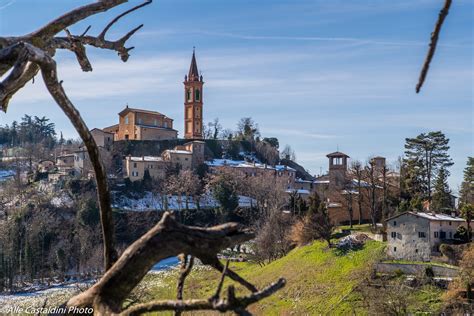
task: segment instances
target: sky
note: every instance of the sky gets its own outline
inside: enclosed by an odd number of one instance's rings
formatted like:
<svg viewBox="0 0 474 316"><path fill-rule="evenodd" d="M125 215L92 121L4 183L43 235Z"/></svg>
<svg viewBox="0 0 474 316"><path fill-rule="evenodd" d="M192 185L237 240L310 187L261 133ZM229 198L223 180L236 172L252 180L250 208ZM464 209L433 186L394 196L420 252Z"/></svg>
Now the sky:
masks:
<svg viewBox="0 0 474 316"><path fill-rule="evenodd" d="M135 46L128 63L123 63L114 52L87 48L94 72L82 73L72 53L62 51L57 53L60 77L67 92L90 128L110 126L118 122L118 112L126 106L159 111L174 119L179 135L183 135L184 98L183 79L189 68L192 51L195 45L198 67L204 78L204 122L218 118L224 127L234 129L240 117L251 117L257 122L264 137L278 137L282 148L287 143L295 150L297 161L314 174L325 172L328 166L327 154L338 149L355 160L366 161L370 156L383 155L392 164L403 154L405 138L414 137L423 132L442 130L450 140L450 153L454 161L449 182L453 190L457 191L468 156L472 156L474 147L473 134L473 30L474 0L455 0L443 27L437 50L421 93L415 94L416 81L428 47L428 41L444 0L362 0L356 1L334 0L239 0L233 1L211 0L154 0L152 4L126 16L109 31L107 39L115 39L141 23L145 25L129 42L129 46ZM0 36L14 36L28 33L69 10L94 0L0 0ZM77 137L72 126L47 93L40 78L33 84L29 84L12 99L7 114L0 113L0 125L8 124L26 114L49 117L66 137ZM86 20L71 28L72 34L81 34L88 25L92 25L89 35L97 35L111 19L140 1L132 1Z"/></svg>

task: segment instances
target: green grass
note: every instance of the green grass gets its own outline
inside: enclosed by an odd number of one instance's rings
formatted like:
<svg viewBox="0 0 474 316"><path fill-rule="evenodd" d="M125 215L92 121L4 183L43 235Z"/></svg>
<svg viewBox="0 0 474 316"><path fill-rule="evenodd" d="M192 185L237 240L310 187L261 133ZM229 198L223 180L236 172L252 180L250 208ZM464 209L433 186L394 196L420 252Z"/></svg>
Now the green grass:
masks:
<svg viewBox="0 0 474 316"><path fill-rule="evenodd" d="M351 313L350 303L343 300L349 296L360 277L364 275L372 262L380 259L383 255L384 244L374 241L369 241L363 249L342 255L338 255L334 249L327 249L326 243L316 242L311 245L295 249L286 256L263 267L252 263L231 263L231 268L241 275L261 288L275 281L280 277L286 278L287 285L274 295L251 307L251 311L257 315L311 315L324 314L330 311L332 315ZM220 276L217 272L206 269L202 269L193 273L188 277L184 298L199 298L211 296L214 292ZM177 271L160 278L159 284L150 288L153 297L166 298L175 298L175 286ZM237 294L247 293L243 288L237 285ZM225 285L230 284L230 280Z"/></svg>
<svg viewBox="0 0 474 316"><path fill-rule="evenodd" d="M371 224L363 224L359 225L353 225L353 226L351 229L349 225L340 226L338 227L341 231L344 230L349 230L357 232L365 232L370 233L372 232L372 228Z"/></svg>

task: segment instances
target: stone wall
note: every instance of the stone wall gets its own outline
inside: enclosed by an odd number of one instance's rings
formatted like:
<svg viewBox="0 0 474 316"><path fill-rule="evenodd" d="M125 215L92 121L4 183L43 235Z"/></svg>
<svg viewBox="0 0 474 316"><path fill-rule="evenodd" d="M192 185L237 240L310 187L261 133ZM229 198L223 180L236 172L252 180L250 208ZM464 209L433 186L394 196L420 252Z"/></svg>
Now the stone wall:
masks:
<svg viewBox="0 0 474 316"><path fill-rule="evenodd" d="M427 267L431 267L434 273L434 277L450 277L452 278L457 276L459 272L459 269L455 267L448 267L426 264L415 264L393 263L377 263L375 266L377 273L394 273L397 271L401 271L405 274L412 275L416 275L423 274Z"/></svg>

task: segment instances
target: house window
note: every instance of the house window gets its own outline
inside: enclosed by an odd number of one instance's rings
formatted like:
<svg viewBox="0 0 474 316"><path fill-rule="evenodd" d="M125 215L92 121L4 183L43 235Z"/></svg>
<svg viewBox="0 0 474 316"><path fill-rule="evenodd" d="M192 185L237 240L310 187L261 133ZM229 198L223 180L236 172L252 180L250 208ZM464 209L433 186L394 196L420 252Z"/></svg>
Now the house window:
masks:
<svg viewBox="0 0 474 316"><path fill-rule="evenodd" d="M125 124L129 124L129 118L127 115L125 118Z"/></svg>
<svg viewBox="0 0 474 316"><path fill-rule="evenodd" d="M452 232L449 232L449 238L452 239Z"/></svg>
<svg viewBox="0 0 474 316"><path fill-rule="evenodd" d="M343 163L343 159L340 157L336 157L338 158L333 158L333 165L342 165Z"/></svg>
<svg viewBox="0 0 474 316"><path fill-rule="evenodd" d="M397 224L397 222L395 220L393 223L393 226L396 226Z"/></svg>
<svg viewBox="0 0 474 316"><path fill-rule="evenodd" d="M168 128L168 123L166 120L164 123L164 128Z"/></svg>
<svg viewBox="0 0 474 316"><path fill-rule="evenodd" d="M132 174L132 176L137 177L138 177L139 174L138 171L133 171Z"/></svg>
<svg viewBox="0 0 474 316"><path fill-rule="evenodd" d="M415 253L418 253L418 249L415 249Z"/></svg>
<svg viewBox="0 0 474 316"><path fill-rule="evenodd" d="M398 235L396 235L398 239L402 239L402 234L398 233L396 234Z"/></svg>
<svg viewBox="0 0 474 316"><path fill-rule="evenodd" d="M188 161L188 158L185 158L185 161Z"/></svg>
<svg viewBox="0 0 474 316"><path fill-rule="evenodd" d="M394 247L393 250L395 253L397 251L397 247Z"/></svg>
<svg viewBox="0 0 474 316"><path fill-rule="evenodd" d="M154 119L154 123L153 124L154 126L158 126L158 122L157 119Z"/></svg>
<svg viewBox="0 0 474 316"><path fill-rule="evenodd" d="M449 223L450 227L452 224L452 222L450 220Z"/></svg>
<svg viewBox="0 0 474 316"><path fill-rule="evenodd" d="M201 90L197 89L195 91L195 100L198 101L200 100L200 91Z"/></svg>
<svg viewBox="0 0 474 316"><path fill-rule="evenodd" d="M435 231L437 232L434 232L434 238L439 238L439 232Z"/></svg>
<svg viewBox="0 0 474 316"><path fill-rule="evenodd" d="M418 232L419 239L420 238L425 238L426 237L425 232Z"/></svg>
<svg viewBox="0 0 474 316"><path fill-rule="evenodd" d="M391 236L392 238L396 238L396 232L391 232Z"/></svg>
<svg viewBox="0 0 474 316"><path fill-rule="evenodd" d="M137 168L137 163L134 163L133 166L133 168Z"/></svg>
<svg viewBox="0 0 474 316"><path fill-rule="evenodd" d="M138 120L138 124L143 124L143 122L142 118L139 118Z"/></svg>
<svg viewBox="0 0 474 316"><path fill-rule="evenodd" d="M186 97L187 101L192 101L191 90L192 89L187 89L186 93Z"/></svg>

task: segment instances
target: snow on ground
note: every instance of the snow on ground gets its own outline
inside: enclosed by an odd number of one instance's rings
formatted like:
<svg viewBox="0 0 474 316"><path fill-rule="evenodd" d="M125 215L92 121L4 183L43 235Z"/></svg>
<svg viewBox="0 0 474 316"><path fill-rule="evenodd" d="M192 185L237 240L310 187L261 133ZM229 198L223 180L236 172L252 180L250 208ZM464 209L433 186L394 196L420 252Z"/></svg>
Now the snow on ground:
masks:
<svg viewBox="0 0 474 316"><path fill-rule="evenodd" d="M3 181L4 181L12 177L13 175L14 177L15 172L12 170L0 170L0 182Z"/></svg>
<svg viewBox="0 0 474 316"><path fill-rule="evenodd" d="M94 281L90 281L88 282L73 282L66 284L55 284L50 287L51 288L38 290L38 289L20 293L0 295L0 315L9 314L7 310L20 307L23 308L32 307L39 308L43 306L45 299L48 299L47 306L57 306L66 301L72 296L89 287ZM165 275L171 272L178 267L179 261L177 257L170 257L156 264L149 273L156 275ZM155 278L154 283L159 282L159 278Z"/></svg>
<svg viewBox="0 0 474 316"><path fill-rule="evenodd" d="M186 197L173 195L164 196L159 194L155 194L151 192L146 192L144 196L141 198L136 199L124 196L118 197L113 205L114 208L125 210L142 211L146 211L165 210L167 205L169 210L181 210L186 208ZM207 209L219 207L219 203L209 194L200 197L199 204L201 209ZM255 204L255 201L249 197L243 196L239 196L239 206L243 208L248 208ZM188 209L197 209L196 201L192 197L188 197Z"/></svg>
<svg viewBox="0 0 474 316"><path fill-rule="evenodd" d="M62 192L59 196L53 197L51 200L51 204L57 207L65 206L69 207L73 205L73 201L71 197L67 194L64 192Z"/></svg>

